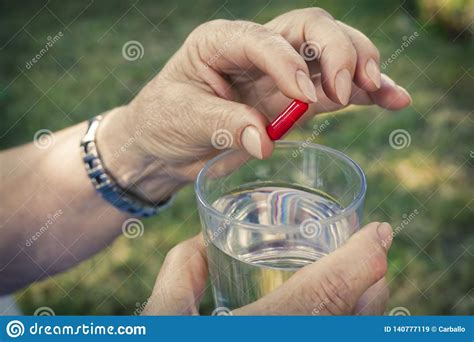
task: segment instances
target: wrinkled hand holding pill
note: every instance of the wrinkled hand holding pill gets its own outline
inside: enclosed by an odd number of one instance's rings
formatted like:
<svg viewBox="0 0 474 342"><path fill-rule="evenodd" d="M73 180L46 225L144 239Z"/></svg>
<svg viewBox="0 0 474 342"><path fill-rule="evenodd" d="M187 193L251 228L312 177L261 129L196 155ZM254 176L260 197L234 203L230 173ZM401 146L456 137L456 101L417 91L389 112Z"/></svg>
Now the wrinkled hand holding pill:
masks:
<svg viewBox="0 0 474 342"><path fill-rule="evenodd" d="M382 314L388 298L385 276L392 231L389 224L373 222L360 229L362 206L366 188L364 173L350 158L332 149L312 144L295 164L306 166L304 172L285 170L292 184L274 184L225 193L213 201L205 193L221 175L234 172L240 166L256 162L262 171L274 169L291 144L278 142L292 127L321 113L336 111L349 105L375 105L392 110L402 109L411 103L410 94L381 71L379 51L363 33L335 19L320 8L306 8L285 13L264 24L238 20L215 20L204 23L191 32L181 47L168 61L161 71L128 103L108 111L101 116L55 133L56 144L49 149L36 148L34 142L1 153L1 165L15 165L2 186L2 194L8 194L3 222L7 222L0 244L1 260L11 260L2 266L1 293L7 294L42 278L65 270L96 253L121 234L131 234L128 228L138 228L138 234L143 234L143 224L129 214L138 213L147 216L165 209L170 197L184 186L195 181L204 233L220 233L220 223L229 221L231 227L242 226L250 232L244 239L238 237L233 247L242 247L256 225L272 227L261 203L273 204L274 221L287 228L310 221L310 231L295 229L281 241L282 231L269 231L279 238L280 247L295 242L290 248L310 245L320 255L307 259L304 268L266 272L242 263L237 265L241 285L257 279L259 291L242 300L225 281L213 287L228 295L234 314ZM201 235L177 245L167 256L143 314L197 314L200 298L206 286L208 260L205 247L222 263L229 263L231 255L221 256L218 244ZM297 182L314 181L315 156L325 156L329 166L336 159L339 171L318 174L329 189L310 189L316 182L296 188ZM216 206L239 202L251 209L243 222L217 211ZM324 218L329 232L340 235L328 249L314 243L311 230L320 230ZM59 208L64 208L47 231L54 239L36 239L45 217ZM234 154L246 157L224 163L207 177L205 173L222 157ZM27 255L17 252L25 237L33 237ZM35 168L15 164L19 154L27 160L35 160ZM252 172L250 181L273 177ZM74 253L65 253L61 246L72 246ZM41 196L30 196L33 188L38 188ZM289 209L282 214L282 197ZM353 190L353 196L349 200L343 196ZM305 204L294 210L293 203ZM206 222L215 217L221 222ZM291 254L285 261L298 258Z"/></svg>
<svg viewBox="0 0 474 342"><path fill-rule="evenodd" d="M125 187L130 186L152 199L161 198L160 192L150 185L156 181L150 171L145 178L139 170L161 170L164 166L171 175L166 183L174 187L179 187L193 180L206 161L227 148L244 150L256 158L266 158L273 152L274 144L266 129L267 125L295 99L310 104L302 120L326 112L338 110L350 104L361 105L374 105L393 110L404 108L412 102L409 94L386 75L380 73L378 50L367 37L355 29L334 19L321 8L297 9L284 14L263 25L245 21L213 20L197 27L163 69L129 104L111 111L104 120L103 128L99 130L99 139L106 141L101 148L105 164L115 171L114 177ZM115 159L112 147L124 144L137 124L154 129L146 129L140 140ZM146 154L154 158L137 158ZM156 172L161 178L164 172Z"/></svg>

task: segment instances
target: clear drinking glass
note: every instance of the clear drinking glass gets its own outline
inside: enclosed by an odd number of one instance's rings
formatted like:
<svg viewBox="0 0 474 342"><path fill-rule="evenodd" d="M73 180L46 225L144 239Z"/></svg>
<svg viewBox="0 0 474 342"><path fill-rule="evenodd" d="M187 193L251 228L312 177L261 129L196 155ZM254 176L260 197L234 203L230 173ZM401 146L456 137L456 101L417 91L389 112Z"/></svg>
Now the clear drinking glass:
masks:
<svg viewBox="0 0 474 342"><path fill-rule="evenodd" d="M198 176L195 187L208 257L210 275L216 307L232 310L252 302L278 287L300 268L321 258L345 243L360 226L366 187L364 172L355 162L341 152L324 146L299 142L277 142L273 155L265 160L254 159L240 151L228 151L209 161Z"/></svg>

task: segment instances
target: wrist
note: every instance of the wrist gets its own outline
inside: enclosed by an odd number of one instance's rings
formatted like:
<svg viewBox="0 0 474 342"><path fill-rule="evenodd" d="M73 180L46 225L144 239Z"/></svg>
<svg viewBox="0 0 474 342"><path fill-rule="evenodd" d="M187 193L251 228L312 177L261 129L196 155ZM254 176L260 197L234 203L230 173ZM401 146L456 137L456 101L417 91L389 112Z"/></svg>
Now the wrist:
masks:
<svg viewBox="0 0 474 342"><path fill-rule="evenodd" d="M171 195L184 185L181 181L173 178L166 162L145 152L140 146L149 131L153 128L151 122L129 124L128 119L131 115L127 112L131 109L127 106L116 108L105 114L103 119L98 128L96 140L99 153L104 167L121 188L147 201L158 202L168 199Z"/></svg>

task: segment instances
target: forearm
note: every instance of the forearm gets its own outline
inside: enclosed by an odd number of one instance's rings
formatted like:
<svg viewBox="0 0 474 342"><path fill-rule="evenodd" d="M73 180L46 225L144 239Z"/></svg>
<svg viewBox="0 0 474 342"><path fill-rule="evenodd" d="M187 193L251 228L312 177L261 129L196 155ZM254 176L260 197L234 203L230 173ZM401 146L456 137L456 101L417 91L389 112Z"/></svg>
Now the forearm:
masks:
<svg viewBox="0 0 474 342"><path fill-rule="evenodd" d="M0 154L1 176L0 190L1 204L0 220L1 224L0 255L0 293L9 293L34 281L67 269L99 251L121 234L123 222L127 219L127 215L113 207L97 193L88 177L82 160L79 144L87 129L87 123L83 122L70 128L54 133L55 144L46 149L37 148L33 143L5 151ZM121 138L109 139L102 129L102 135L97 137L98 150L102 148L109 161L124 162L122 158L130 158L126 153L112 156L110 151L121 150L120 139L128 139L123 132L113 132ZM164 193L156 192L154 200L159 200L173 191L169 189ZM121 171L112 170L121 179ZM134 178L140 184L141 178ZM109 125L110 130L115 129Z"/></svg>

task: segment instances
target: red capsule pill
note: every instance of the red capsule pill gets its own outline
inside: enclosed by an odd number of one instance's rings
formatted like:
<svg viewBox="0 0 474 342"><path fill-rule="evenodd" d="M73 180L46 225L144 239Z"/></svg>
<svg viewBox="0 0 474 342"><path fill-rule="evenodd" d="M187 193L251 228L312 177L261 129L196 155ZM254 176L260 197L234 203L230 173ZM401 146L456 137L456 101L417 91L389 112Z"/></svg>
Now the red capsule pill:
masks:
<svg viewBox="0 0 474 342"><path fill-rule="evenodd" d="M309 106L307 103L300 101L295 99L291 104L268 125L266 129L269 136L273 141L280 139L296 122L307 110Z"/></svg>

